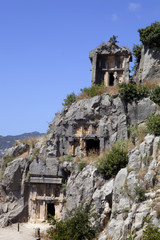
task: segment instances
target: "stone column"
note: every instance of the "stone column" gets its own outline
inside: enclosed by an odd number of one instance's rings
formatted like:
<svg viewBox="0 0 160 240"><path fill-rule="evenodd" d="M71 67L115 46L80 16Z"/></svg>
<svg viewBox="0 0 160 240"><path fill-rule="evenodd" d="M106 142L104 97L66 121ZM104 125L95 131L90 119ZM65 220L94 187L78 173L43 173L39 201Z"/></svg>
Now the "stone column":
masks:
<svg viewBox="0 0 160 240"><path fill-rule="evenodd" d="M107 88L109 85L109 72L107 70L104 75L104 84Z"/></svg>
<svg viewBox="0 0 160 240"><path fill-rule="evenodd" d="M97 54L95 54L93 58L92 65L92 85L96 84L96 75L97 61Z"/></svg>
<svg viewBox="0 0 160 240"><path fill-rule="evenodd" d="M100 140L100 153L103 153L104 149L105 145L104 147L104 138L101 137Z"/></svg>

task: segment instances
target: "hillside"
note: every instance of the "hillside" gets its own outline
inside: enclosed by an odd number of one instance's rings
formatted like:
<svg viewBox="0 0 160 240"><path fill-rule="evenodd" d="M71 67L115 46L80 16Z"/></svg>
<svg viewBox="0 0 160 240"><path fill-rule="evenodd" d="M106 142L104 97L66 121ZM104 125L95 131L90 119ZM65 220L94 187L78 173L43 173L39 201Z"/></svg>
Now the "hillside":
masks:
<svg viewBox="0 0 160 240"><path fill-rule="evenodd" d="M64 99L64 107L61 112L56 114L54 119L49 126L49 130L42 138L23 141L8 149L1 160L0 185L0 226L4 227L12 223L28 221L32 223L43 222L49 219L54 227L50 227L48 239L85 240L156 240L160 239L160 131L160 88L157 83L153 87L152 70L149 75L149 84L141 79L134 82L129 82L129 62L131 58L130 51L121 48L109 39L109 42L101 45L93 51L93 57L91 54L92 70L92 87L84 88L81 95L77 97L73 92ZM105 89L113 90L116 86L117 93L106 93ZM148 52L142 57L148 56ZM146 64L141 70L145 70ZM150 64L147 68L154 66Z"/></svg>
<svg viewBox="0 0 160 240"><path fill-rule="evenodd" d="M47 214L53 214L56 218L60 218L73 210L76 206L78 207L84 204L87 208L92 208L92 212L97 216L92 222L93 225L99 232L96 239L105 240L107 236L114 240L126 239L128 230L136 229L138 237L136 240L140 240L144 226L143 217L154 215L154 224L160 225L158 211L155 205L159 198L159 146L160 138L153 135L149 135L144 131L142 127L150 113L156 113L158 109L155 103L148 98L141 99L135 104L127 104L127 110L120 98L115 95L111 102L108 94L103 94L92 98L81 100L63 109L61 113L57 114L54 120L50 125L50 129L45 138L35 142L30 142L13 147L7 151L4 157L3 173L1 186L2 190L0 224L4 227L11 222L24 221L28 221L32 222L45 220ZM113 174L106 178L97 168L97 164L104 154L102 150L108 151L117 140L121 142L127 141L129 145L128 154L128 165L123 165ZM141 132L135 136L135 143L132 142L132 138L128 138L128 121L131 126L138 125ZM95 148L96 152L92 153Z"/></svg>
<svg viewBox="0 0 160 240"><path fill-rule="evenodd" d="M12 146L15 142L16 140L27 139L33 137L39 137L43 135L44 134L34 131L36 132L26 133L22 134L13 136L14 135L2 136L0 134L0 156L2 156L7 149L11 147L12 147Z"/></svg>

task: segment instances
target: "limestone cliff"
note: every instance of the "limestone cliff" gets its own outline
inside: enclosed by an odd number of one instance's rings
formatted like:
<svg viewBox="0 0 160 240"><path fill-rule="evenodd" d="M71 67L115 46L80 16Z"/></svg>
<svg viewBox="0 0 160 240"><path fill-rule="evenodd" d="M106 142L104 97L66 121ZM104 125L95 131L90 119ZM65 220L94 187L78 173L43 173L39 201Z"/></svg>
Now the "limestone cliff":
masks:
<svg viewBox="0 0 160 240"><path fill-rule="evenodd" d="M58 218L62 217L76 206L83 204L91 207L97 217L93 220L93 224L101 231L96 239L103 240L107 238L118 240L126 239L128 229L136 229L138 235L136 239L140 239L143 227L143 216L153 215L153 221L156 225L160 224L158 206L160 190L159 181L160 170L159 166L160 157L159 146L160 138L148 134L143 141L129 152L129 162L126 168L121 169L115 177L107 180L98 172L96 165L92 162L82 169L77 168L80 160L88 157L91 150L96 150L96 154L100 154L107 151L117 140L128 139L128 126L133 123L138 124L142 124L151 113L158 111L156 105L148 98L142 99L136 104L126 106L117 95L110 97L107 93L93 98L81 100L64 109L58 114L50 125L50 129L44 138L36 142L20 144L8 150L4 157L3 173L1 183L0 224L5 226L11 222L22 221L41 221L45 219L48 213L52 213ZM137 186L146 189L145 198L140 203L136 189Z"/></svg>
<svg viewBox="0 0 160 240"><path fill-rule="evenodd" d="M150 48L144 45L141 51L141 58L138 69L135 76L135 79L137 82L146 80L150 81L157 80L159 83L160 79L160 53L159 48L153 49L155 48Z"/></svg>

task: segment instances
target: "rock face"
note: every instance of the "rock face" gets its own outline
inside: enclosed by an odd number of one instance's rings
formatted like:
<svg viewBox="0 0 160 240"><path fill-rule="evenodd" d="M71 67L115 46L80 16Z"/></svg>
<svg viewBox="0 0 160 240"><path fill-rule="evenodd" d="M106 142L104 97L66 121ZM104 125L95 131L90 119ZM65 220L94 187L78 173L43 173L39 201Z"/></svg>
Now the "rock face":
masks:
<svg viewBox="0 0 160 240"><path fill-rule="evenodd" d="M2 214L1 216L0 214L0 223L3 227L7 225L11 222L22 221L27 221L27 208L28 210L27 203L27 198L28 192L27 187L25 184L25 178L27 170L29 165L26 159L20 158L9 163L4 173L2 181L2 197L3 203L1 204Z"/></svg>
<svg viewBox="0 0 160 240"><path fill-rule="evenodd" d="M160 138L148 134L142 142L129 152L129 162L127 167L120 170L115 177L107 180L100 174L94 164L89 164L81 170L78 167L77 159L88 156L93 146L98 154L108 150L117 140L126 139L128 138L127 124L143 124L150 113L156 113L157 109L156 105L148 98L141 100L136 104L128 104L127 109L118 96L111 97L105 94L90 99L81 100L69 107L64 108L62 112L56 116L54 120L50 125L50 129L44 141L35 143L31 145L25 145L21 144L8 150L3 161L14 158L7 166L4 172L1 183L0 221L0 225L5 226L11 222L34 220L44 220L50 212L59 218L64 216L75 207L84 204L84 206L91 208L96 218L92 218L93 225L101 231L97 239L102 240L109 238L116 240L125 240L127 237L127 231L135 229L137 233L137 240L141 238L144 225L143 216L153 215L153 221L156 226L160 225L158 203L160 196L160 183L159 179L160 171L160 149L159 151ZM140 195L140 190L144 193L143 198Z"/></svg>
<svg viewBox="0 0 160 240"><path fill-rule="evenodd" d="M47 142L48 146L47 150L48 152L48 156L59 157L65 155L69 153L75 156L82 156L87 155L88 151L92 149L92 145L98 151L102 151L110 146L118 139L126 139L127 137L126 117L123 105L120 99L116 98L111 102L110 98L107 94L103 94L105 95L95 97L90 99L80 100L79 102L75 103L69 108L65 108L60 115L56 116L52 124L50 125L51 129L51 133Z"/></svg>
<svg viewBox="0 0 160 240"><path fill-rule="evenodd" d="M136 230L137 235L136 240L140 240L142 235L142 231L144 224L143 217L154 215L153 221L156 226L160 225L159 213L157 209L157 204L156 204L159 200L159 187L160 187L158 178L159 172L159 157L160 152L157 144L160 140L160 138L148 135L147 135L144 142L130 152L129 157L129 162L128 167L120 170L115 179L113 191L113 195L112 210L110 221L107 227L107 236L112 238L113 240L122 239L126 240L127 234L127 229ZM143 189L145 193L145 197L143 199L139 199L140 197L138 189Z"/></svg>
<svg viewBox="0 0 160 240"><path fill-rule="evenodd" d="M85 203L85 205L90 206L92 205L92 211L94 210L96 214L96 220L95 225L100 226L102 227L105 223L106 217L107 219L109 218L112 206L112 193L113 189L114 179L110 179L109 181L105 181L101 175L100 175L95 167L91 165L89 165L80 172L76 171L72 173L67 182L67 189L66 200L67 198L66 207L66 211L70 211L74 208L83 204L81 203Z"/></svg>
<svg viewBox="0 0 160 240"><path fill-rule="evenodd" d="M136 76L137 82L147 80L151 80L153 81L155 79L160 81L160 49L151 49L146 46L145 45L142 49L141 54L141 58L138 70Z"/></svg>
<svg viewBox="0 0 160 240"><path fill-rule="evenodd" d="M148 99L144 99L135 105L137 106L131 105L128 106L128 110L129 114L126 113L126 109L123 104L119 97L116 97L111 100L109 95L104 94L90 99L80 100L79 102L75 103L69 108L64 108L61 114L58 114L50 126L51 132L48 136L47 145L48 145L47 150L48 157L59 157L65 155L69 153L74 156L78 156L80 157L88 155L88 152L95 149L99 152L107 151L107 149L115 143L115 141L128 138L127 128L128 120L129 118L131 123L142 123L147 118L149 114L156 111L156 106L153 102Z"/></svg>

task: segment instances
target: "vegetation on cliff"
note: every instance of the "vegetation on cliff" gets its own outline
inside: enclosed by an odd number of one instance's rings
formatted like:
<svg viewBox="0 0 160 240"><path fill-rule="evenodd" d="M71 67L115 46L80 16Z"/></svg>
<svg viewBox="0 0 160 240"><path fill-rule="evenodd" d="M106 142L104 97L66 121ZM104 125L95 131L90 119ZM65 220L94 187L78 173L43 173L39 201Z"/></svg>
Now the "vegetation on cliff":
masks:
<svg viewBox="0 0 160 240"><path fill-rule="evenodd" d="M155 21L154 23L151 23L151 25L146 27L147 28L138 29L139 34L140 36L140 40L143 44L144 45L151 47L160 47L160 22Z"/></svg>
<svg viewBox="0 0 160 240"><path fill-rule="evenodd" d="M128 161L128 152L126 149L126 147L118 143L114 145L113 145L110 151L101 158L97 166L98 169L106 179L110 179L109 178L116 175L121 168L125 167Z"/></svg>
<svg viewBox="0 0 160 240"><path fill-rule="evenodd" d="M91 217L89 213L82 207L78 208L76 208L71 212L69 216L68 216L63 220L57 221L52 218L51 218L50 222L52 226L50 228L48 231L48 235L49 239L58 240L72 240L70 239L79 240L90 240L94 239L96 232L95 228L92 226L90 218Z"/></svg>

